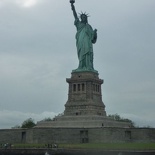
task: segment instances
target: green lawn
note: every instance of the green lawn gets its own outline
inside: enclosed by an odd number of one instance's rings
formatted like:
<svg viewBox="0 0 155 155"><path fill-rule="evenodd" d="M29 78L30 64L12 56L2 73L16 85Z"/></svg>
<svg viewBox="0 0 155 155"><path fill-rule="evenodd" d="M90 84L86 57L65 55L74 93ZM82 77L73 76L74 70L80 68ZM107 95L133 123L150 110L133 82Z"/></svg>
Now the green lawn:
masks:
<svg viewBox="0 0 155 155"><path fill-rule="evenodd" d="M59 149L60 148L77 149L97 149L114 150L120 149L127 150L152 150L154 149L155 151L155 143L86 143L84 144L58 144ZM43 144L14 144L14 148L47 148L47 145Z"/></svg>
<svg viewBox="0 0 155 155"><path fill-rule="evenodd" d="M89 149L105 149L110 150L123 149L127 150L125 149L130 150L150 150L155 149L155 143L88 143L84 144L60 144L59 148L60 147L65 148L74 148Z"/></svg>

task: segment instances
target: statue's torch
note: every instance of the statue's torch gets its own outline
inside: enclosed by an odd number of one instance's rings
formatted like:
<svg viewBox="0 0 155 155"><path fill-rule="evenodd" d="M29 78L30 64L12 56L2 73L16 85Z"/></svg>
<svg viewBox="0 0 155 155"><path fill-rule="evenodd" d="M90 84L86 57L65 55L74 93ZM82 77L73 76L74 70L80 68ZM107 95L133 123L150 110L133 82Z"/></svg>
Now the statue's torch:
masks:
<svg viewBox="0 0 155 155"><path fill-rule="evenodd" d="M70 0L70 3L73 4L75 3L75 0Z"/></svg>

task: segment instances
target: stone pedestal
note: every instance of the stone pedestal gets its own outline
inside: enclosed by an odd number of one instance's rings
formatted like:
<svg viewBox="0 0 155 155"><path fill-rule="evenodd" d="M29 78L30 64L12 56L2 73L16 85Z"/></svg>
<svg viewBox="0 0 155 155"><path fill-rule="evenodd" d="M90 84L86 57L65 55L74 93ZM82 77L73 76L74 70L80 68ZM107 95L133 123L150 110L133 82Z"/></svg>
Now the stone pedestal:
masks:
<svg viewBox="0 0 155 155"><path fill-rule="evenodd" d="M106 116L105 107L105 106L102 100L102 96L101 85L103 84L103 80L99 79L98 74L99 73L91 72L73 72L71 78L66 79L69 85L68 98L67 103L66 101L64 114L65 116L69 116L82 115L80 116L87 115L93 115Z"/></svg>
<svg viewBox="0 0 155 155"><path fill-rule="evenodd" d="M65 105L65 110L63 115L59 115L55 117L52 121L42 121L38 122L36 128L42 127L59 128L88 128L115 127L130 127L131 124L127 122L119 122L112 119L106 116L105 106L102 100L102 96L101 85L103 84L103 80L99 79L98 74L97 72L86 71L84 72L72 72L71 78L67 78L66 80L69 85L68 94L68 99Z"/></svg>

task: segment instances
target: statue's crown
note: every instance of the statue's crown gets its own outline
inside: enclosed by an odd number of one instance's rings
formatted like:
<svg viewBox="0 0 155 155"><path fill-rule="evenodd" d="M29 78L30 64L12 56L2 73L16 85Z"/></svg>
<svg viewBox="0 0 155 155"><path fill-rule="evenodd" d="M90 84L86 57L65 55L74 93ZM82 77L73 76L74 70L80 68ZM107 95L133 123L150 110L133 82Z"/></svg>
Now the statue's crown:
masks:
<svg viewBox="0 0 155 155"><path fill-rule="evenodd" d="M78 14L80 15L80 17L84 15L87 17L89 17L89 13L88 15L85 11L84 13L82 12Z"/></svg>

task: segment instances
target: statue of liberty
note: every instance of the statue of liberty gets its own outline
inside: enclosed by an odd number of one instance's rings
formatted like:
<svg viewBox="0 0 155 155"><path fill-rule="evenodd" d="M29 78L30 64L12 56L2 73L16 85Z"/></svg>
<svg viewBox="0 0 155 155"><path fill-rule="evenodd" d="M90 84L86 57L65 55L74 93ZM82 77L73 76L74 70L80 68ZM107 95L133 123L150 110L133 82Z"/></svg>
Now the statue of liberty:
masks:
<svg viewBox="0 0 155 155"><path fill-rule="evenodd" d="M80 16L81 19L79 21L79 19L76 12L74 4L73 3L75 2L71 2L71 6L75 20L74 25L75 25L77 30L76 37L76 41L77 53L79 61L79 65L77 69L75 70L73 70L73 72L84 71L95 71L93 65L93 44L96 43L97 37L97 32L96 28L94 31L91 26L91 25L88 24L88 15L85 13L81 13Z"/></svg>

